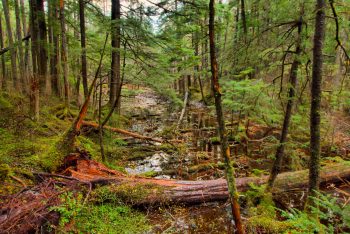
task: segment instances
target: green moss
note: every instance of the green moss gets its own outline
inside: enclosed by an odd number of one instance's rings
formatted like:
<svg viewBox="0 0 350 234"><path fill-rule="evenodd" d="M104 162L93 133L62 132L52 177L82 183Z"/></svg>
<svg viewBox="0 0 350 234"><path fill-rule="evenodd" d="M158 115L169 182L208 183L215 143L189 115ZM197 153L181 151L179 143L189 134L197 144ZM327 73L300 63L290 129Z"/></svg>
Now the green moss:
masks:
<svg viewBox="0 0 350 234"><path fill-rule="evenodd" d="M0 179L4 180L5 179L10 175L12 171L9 165L7 164L0 164Z"/></svg>
<svg viewBox="0 0 350 234"><path fill-rule="evenodd" d="M7 100L9 99L7 99L2 96L0 96L0 109L4 110L5 109L9 109L13 107L13 105Z"/></svg>
<svg viewBox="0 0 350 234"><path fill-rule="evenodd" d="M212 141L211 142L215 144L219 144L220 142L220 138L218 137L213 137L209 139Z"/></svg>
<svg viewBox="0 0 350 234"><path fill-rule="evenodd" d="M76 143L77 147L81 148L89 152L93 159L101 159L100 146L93 141L87 137L81 135L76 138Z"/></svg>
<svg viewBox="0 0 350 234"><path fill-rule="evenodd" d="M160 173L153 171L147 171L149 172L145 172L139 175L139 176L148 177L154 177L158 175Z"/></svg>
<svg viewBox="0 0 350 234"><path fill-rule="evenodd" d="M104 203L108 202L116 204L129 204L133 205L142 203L146 199L147 199L152 195L156 196L161 195L162 188L156 185L152 184L124 184L120 185L115 185L103 186L96 189L92 192L91 196L91 200L95 203Z"/></svg>
<svg viewBox="0 0 350 234"><path fill-rule="evenodd" d="M251 173L255 176L259 177L263 175L267 175L268 173L266 170L254 169L253 168Z"/></svg>
<svg viewBox="0 0 350 234"><path fill-rule="evenodd" d="M191 166L188 170L189 173L200 172L205 171L211 169L217 168L218 166L218 164L212 163L206 163L204 164L198 164L200 165Z"/></svg>
<svg viewBox="0 0 350 234"><path fill-rule="evenodd" d="M50 210L58 212L60 215L59 225L55 228L58 233L134 233L140 233L148 230L150 227L147 222L146 217L142 213L138 212L127 206L113 203L97 204L91 203L83 204L84 196L80 193L75 194L71 192L67 192L60 195L61 203L59 206L51 207ZM100 188L100 194L102 194L101 190Z"/></svg>
<svg viewBox="0 0 350 234"><path fill-rule="evenodd" d="M107 167L112 169L115 170L119 171L123 173L126 173L126 171L124 167L122 166L115 165L114 163L111 163L107 161L107 162L104 163Z"/></svg>
<svg viewBox="0 0 350 234"><path fill-rule="evenodd" d="M246 224L247 233L269 233L278 234L283 233L289 230L293 226L289 223L285 222L276 220L276 219L266 216L262 215L258 215L260 216L256 216L249 218Z"/></svg>
<svg viewBox="0 0 350 234"><path fill-rule="evenodd" d="M82 211L74 220L76 228L79 233L108 233L112 234L114 233L118 234L127 233L144 233L151 227L148 225L146 217L142 214L133 210L129 207L125 206L115 206L111 204L104 204L102 205L92 205L85 207Z"/></svg>

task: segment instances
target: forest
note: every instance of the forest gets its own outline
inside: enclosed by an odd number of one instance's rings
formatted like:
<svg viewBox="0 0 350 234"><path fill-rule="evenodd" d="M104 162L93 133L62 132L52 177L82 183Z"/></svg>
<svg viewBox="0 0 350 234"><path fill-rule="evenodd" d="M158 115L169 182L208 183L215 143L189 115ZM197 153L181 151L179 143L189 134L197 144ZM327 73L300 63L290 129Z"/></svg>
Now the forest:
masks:
<svg viewBox="0 0 350 234"><path fill-rule="evenodd" d="M1 0L0 7L0 233L279 233L350 233L350 0L78 0Z"/></svg>

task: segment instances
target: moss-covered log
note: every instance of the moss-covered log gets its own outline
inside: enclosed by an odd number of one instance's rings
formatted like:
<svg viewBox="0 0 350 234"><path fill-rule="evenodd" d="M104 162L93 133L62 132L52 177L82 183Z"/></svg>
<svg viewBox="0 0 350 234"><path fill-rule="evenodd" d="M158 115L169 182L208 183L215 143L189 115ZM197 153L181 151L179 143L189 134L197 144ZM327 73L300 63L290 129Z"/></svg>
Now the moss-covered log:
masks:
<svg viewBox="0 0 350 234"><path fill-rule="evenodd" d="M153 188L144 192L144 197L136 202L141 204L166 203L199 203L213 201L224 200L228 198L227 184L225 179L194 181L159 179L123 175L122 173L110 170L100 163L86 159L79 159L75 158L74 167L66 169L65 174L74 178L86 182L94 184L110 184L134 186L146 185L144 189ZM301 170L301 171L281 173L276 179L273 193L280 193L292 190L303 189L307 188L308 180L308 170ZM343 163L331 164L323 167L321 171L320 181L322 186L332 183L338 183L345 179L350 179L350 163ZM260 185L264 184L268 181L268 176L252 177L237 178L236 185L239 192L243 192L249 189L251 184Z"/></svg>

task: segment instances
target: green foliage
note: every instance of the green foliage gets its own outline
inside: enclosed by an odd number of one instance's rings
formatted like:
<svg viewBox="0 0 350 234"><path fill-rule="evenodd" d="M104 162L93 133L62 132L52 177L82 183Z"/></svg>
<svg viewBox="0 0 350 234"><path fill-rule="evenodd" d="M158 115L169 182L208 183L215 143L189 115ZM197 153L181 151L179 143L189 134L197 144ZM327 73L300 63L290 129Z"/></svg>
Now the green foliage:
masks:
<svg viewBox="0 0 350 234"><path fill-rule="evenodd" d="M267 93L267 87L265 83L261 80L244 79L242 80L230 80L223 83L223 87L225 96L224 97L223 104L228 108L234 112L239 113L245 116L254 116L261 120L267 124L270 125L281 122L282 116L280 111L270 98Z"/></svg>
<svg viewBox="0 0 350 234"><path fill-rule="evenodd" d="M83 203L83 196L79 193L75 195L70 192L68 192L61 195L61 205L55 207L51 207L51 211L55 211L60 214L60 218L58 230L63 232L72 231L80 233L139 233L148 229L149 229L145 216L140 213L133 210L130 207L123 205L112 204L114 203L95 205L90 203L85 205ZM104 193L100 189L100 196ZM68 226L67 224L73 224Z"/></svg>
<svg viewBox="0 0 350 234"><path fill-rule="evenodd" d="M63 193L60 197L62 204L58 206L52 207L50 209L51 211L55 211L59 213L60 214L60 218L59 223L60 228L64 228L64 226L80 215L83 209L82 198L82 194L78 193L75 197L74 194L70 192L65 192L67 193Z"/></svg>
<svg viewBox="0 0 350 234"><path fill-rule="evenodd" d="M76 140L77 142L77 146L85 150L90 154L93 159L99 159L101 158L100 149L99 145L92 140L87 137L81 135L79 136L78 136Z"/></svg>
<svg viewBox="0 0 350 234"><path fill-rule="evenodd" d="M92 206L88 206L84 208L82 212L75 220L76 227L80 232L87 233L113 233L117 234L128 233L142 233L146 231L150 228L144 215L138 212L133 211L132 209L126 206L114 206L110 204L102 204L104 205Z"/></svg>
<svg viewBox="0 0 350 234"><path fill-rule="evenodd" d="M268 233L343 233L350 228L350 206L340 204L337 198L329 195L318 193L318 197L311 197L315 202L315 207L311 207L311 213L292 208L287 211L274 208L270 199L263 199L256 208L250 208L255 212L250 212L250 215L254 215L248 220L247 229L255 232L258 230L263 230ZM252 191L248 191L246 196L256 198L257 195L260 196L263 187L257 187ZM279 211L281 215L285 220L276 220L275 211Z"/></svg>

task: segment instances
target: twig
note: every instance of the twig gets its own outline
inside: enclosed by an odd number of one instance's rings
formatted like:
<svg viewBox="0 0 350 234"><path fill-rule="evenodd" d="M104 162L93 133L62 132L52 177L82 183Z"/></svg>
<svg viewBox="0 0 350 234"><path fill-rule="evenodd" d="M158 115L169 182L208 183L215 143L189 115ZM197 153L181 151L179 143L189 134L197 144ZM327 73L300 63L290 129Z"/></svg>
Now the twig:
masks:
<svg viewBox="0 0 350 234"><path fill-rule="evenodd" d="M337 43L336 47L335 48L336 50L339 46L341 48L345 55L348 61L350 58L345 48L342 44L339 38L339 23L337 13L334 6L334 0L329 0L329 3L331 7L333 15L333 18L335 22L336 30L336 34L335 39Z"/></svg>
<svg viewBox="0 0 350 234"><path fill-rule="evenodd" d="M11 175L9 177L13 179L21 184L22 184L22 185L25 189L27 186L22 180L15 176Z"/></svg>

